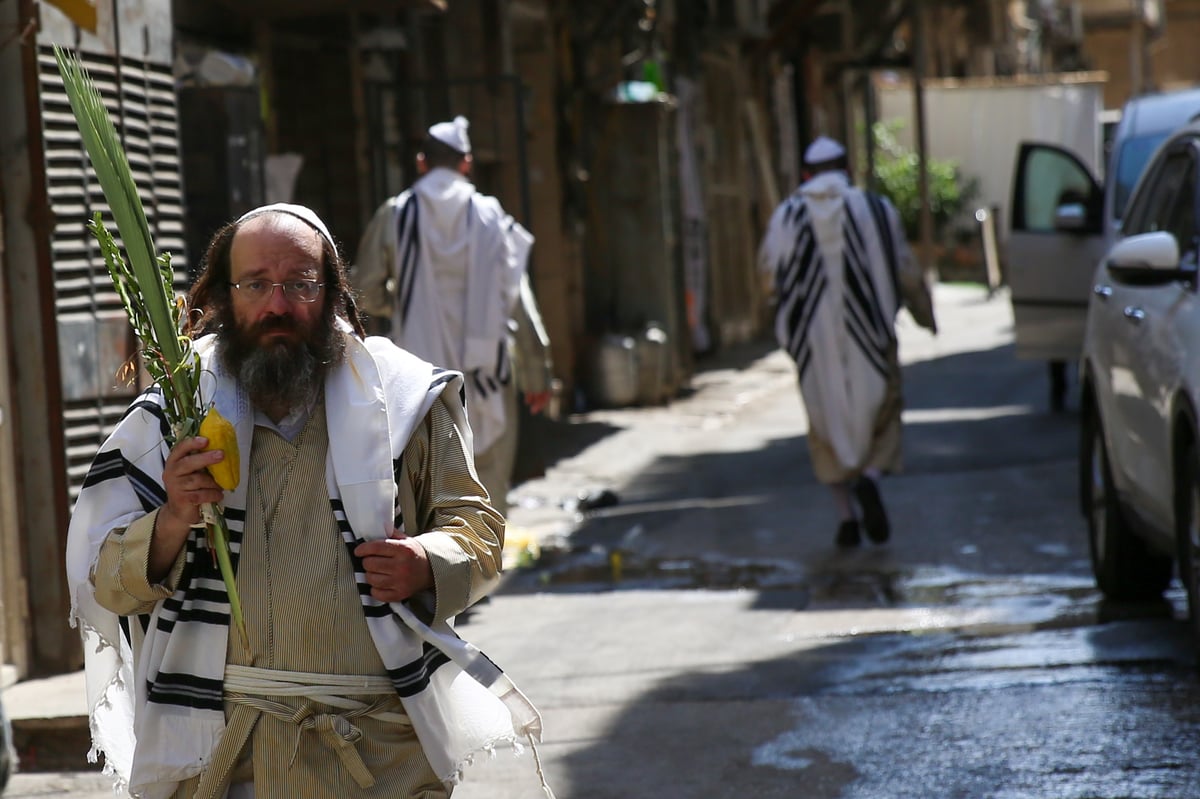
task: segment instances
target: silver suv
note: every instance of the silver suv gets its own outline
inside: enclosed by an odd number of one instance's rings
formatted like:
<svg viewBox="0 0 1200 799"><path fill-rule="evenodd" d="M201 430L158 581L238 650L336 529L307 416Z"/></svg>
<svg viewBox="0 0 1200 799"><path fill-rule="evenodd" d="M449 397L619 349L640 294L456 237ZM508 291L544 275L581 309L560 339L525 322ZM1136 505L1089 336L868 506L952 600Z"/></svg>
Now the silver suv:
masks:
<svg viewBox="0 0 1200 799"><path fill-rule="evenodd" d="M1200 123L1193 123L1168 136L1152 156L1129 201L1119 236L1094 271L1081 363L1081 403L1080 500L1088 522L1092 566L1099 589L1110 599L1146 599L1160 596L1169 583L1176 562L1187 596L1192 635L1200 644L1200 431L1197 410L1200 405L1200 297L1197 278L1200 174Z"/></svg>

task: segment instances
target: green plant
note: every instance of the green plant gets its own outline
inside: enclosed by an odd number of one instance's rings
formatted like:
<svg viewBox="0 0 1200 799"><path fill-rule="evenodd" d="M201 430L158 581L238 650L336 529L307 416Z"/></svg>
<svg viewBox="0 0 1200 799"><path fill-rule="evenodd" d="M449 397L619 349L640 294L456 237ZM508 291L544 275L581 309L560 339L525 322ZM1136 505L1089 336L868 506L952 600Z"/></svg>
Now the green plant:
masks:
<svg viewBox="0 0 1200 799"><path fill-rule="evenodd" d="M96 86L76 55L55 45L54 53L63 84L83 143L120 235L128 262L97 211L88 228L98 242L115 290L121 299L131 325L140 342L143 365L165 397L164 413L170 425L167 441L172 445L180 438L196 435L207 409L199 406L200 361L189 337L181 331L185 310L182 299L175 299L170 253L157 254L141 199L119 137ZM201 506L209 545L225 584L233 618L244 642L248 641L229 550L229 534L222 510L211 502Z"/></svg>
<svg viewBox="0 0 1200 799"><path fill-rule="evenodd" d="M911 241L920 239L920 210L919 165L917 154L901 145L896 134L905 124L900 120L878 121L871 127L876 152L874 176L879 192L887 197L898 209L907 238ZM930 209L936 241L943 240L949 226L978 193L978 180L964 175L956 162L944 159L927 158Z"/></svg>

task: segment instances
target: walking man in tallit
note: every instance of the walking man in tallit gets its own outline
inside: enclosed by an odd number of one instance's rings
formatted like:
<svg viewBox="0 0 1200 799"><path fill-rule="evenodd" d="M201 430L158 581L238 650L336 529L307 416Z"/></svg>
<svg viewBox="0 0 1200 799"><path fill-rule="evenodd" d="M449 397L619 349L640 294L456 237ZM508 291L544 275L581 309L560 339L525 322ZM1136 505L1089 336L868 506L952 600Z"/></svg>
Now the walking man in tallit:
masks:
<svg viewBox="0 0 1200 799"><path fill-rule="evenodd" d="M937 333L930 292L906 242L898 213L886 198L855 188L849 180L845 148L833 139L821 135L805 150L806 181L775 210L760 250L760 269L773 275L776 310L775 331L778 342L794 359L809 423L808 440L815 476L830 487L840 519L834 543L843 549L859 546L862 530L873 543L882 544L889 539L890 525L877 482L881 476L901 469L901 375L894 324L900 305L908 308L917 324Z"/></svg>
<svg viewBox="0 0 1200 799"><path fill-rule="evenodd" d="M517 393L513 378L510 345L510 322L521 302L533 236L505 211L496 198L478 192L471 181L472 158L467 119L460 117L430 126L416 163L420 177L412 187L379 206L360 241L351 278L358 292L360 306L368 315L390 320L390 337L400 346L426 360L460 371L466 376L467 413L474 434L475 466L495 508L507 512L507 494L516 452ZM545 384L522 386L531 412L539 413L548 405L550 375L544 371ZM545 363L547 352L528 354L526 363Z"/></svg>

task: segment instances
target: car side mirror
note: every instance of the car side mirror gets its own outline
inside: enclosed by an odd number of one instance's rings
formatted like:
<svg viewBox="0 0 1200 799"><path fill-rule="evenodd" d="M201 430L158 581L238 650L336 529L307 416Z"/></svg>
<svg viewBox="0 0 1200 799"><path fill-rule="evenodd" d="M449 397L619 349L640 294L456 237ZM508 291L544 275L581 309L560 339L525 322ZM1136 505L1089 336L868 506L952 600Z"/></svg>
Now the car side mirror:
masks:
<svg viewBox="0 0 1200 799"><path fill-rule="evenodd" d="M1153 285L1179 280L1194 280L1196 273L1194 268L1183 268L1179 245L1174 235L1166 231L1156 231L1130 236L1119 241L1110 250L1106 260L1107 268L1113 277L1124 282L1139 285Z"/></svg>
<svg viewBox="0 0 1200 799"><path fill-rule="evenodd" d="M1086 232L1089 228L1089 222L1087 208L1083 203L1077 202L1060 204L1055 210L1054 219L1054 226L1056 230L1067 232Z"/></svg>

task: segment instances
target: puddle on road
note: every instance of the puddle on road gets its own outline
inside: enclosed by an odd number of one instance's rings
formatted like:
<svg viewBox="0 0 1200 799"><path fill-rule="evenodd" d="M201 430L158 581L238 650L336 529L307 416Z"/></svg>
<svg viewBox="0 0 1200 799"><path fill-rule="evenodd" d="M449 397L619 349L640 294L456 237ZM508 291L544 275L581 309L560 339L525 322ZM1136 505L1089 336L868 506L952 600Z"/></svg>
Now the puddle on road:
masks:
<svg viewBox="0 0 1200 799"><path fill-rule="evenodd" d="M618 550L596 548L549 560L544 556L530 564L529 571L536 573L540 586L601 586L626 589L709 589L713 590L746 589L762 590L808 588L806 575L781 563L746 560L666 558L640 558Z"/></svg>
<svg viewBox="0 0 1200 799"><path fill-rule="evenodd" d="M829 609L949 607L964 609L988 608L990 617L1006 619L1002 626L1023 629L1066 628L1124 614L1140 617L1171 614L1170 600L1152 609L1106 608L1089 578L1048 575L989 575L935 567L903 568L887 562L847 564L841 561L818 562L803 568L781 561L715 558L653 558L622 550L595 546L586 550L547 552L524 562L515 590L584 590L745 590L790 593L789 605L798 610Z"/></svg>

